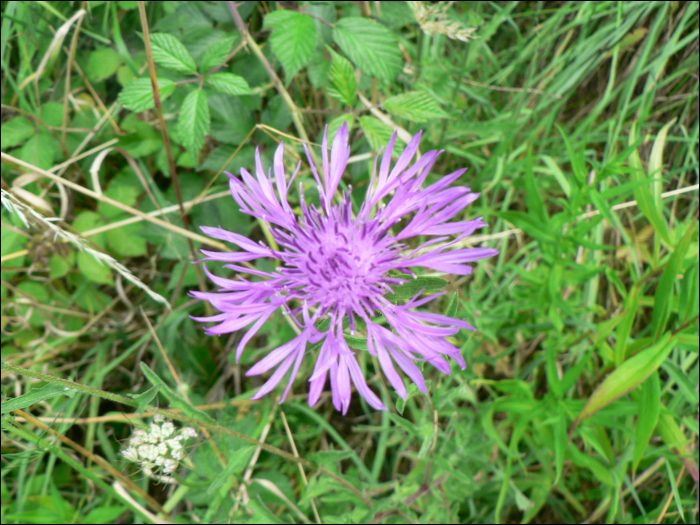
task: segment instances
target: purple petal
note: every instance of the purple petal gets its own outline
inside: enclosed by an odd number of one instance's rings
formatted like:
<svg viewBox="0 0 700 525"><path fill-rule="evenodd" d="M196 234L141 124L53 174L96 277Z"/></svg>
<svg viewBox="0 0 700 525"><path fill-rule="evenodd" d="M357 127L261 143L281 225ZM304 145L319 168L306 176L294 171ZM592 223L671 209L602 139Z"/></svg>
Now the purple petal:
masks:
<svg viewBox="0 0 700 525"><path fill-rule="evenodd" d="M350 356L341 356L341 361L345 361L353 381L359 393L363 396L370 406L378 410L386 410L386 407L376 394L368 387L361 369L354 355Z"/></svg>

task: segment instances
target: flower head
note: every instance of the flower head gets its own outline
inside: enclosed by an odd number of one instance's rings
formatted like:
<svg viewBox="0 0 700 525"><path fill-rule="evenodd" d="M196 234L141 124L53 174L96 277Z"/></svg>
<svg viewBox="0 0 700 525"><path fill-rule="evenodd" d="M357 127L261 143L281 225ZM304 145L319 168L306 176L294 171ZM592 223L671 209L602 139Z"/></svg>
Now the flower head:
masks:
<svg viewBox="0 0 700 525"><path fill-rule="evenodd" d="M121 453L126 460L139 464L147 475L167 483L175 483L175 478L166 475L175 471L185 456L185 451L182 442L197 435L196 431L190 427L186 427L177 432L173 423L164 420L163 416L156 414L149 427L149 433L142 429L135 430L129 442L129 446L125 449ZM156 475L152 470L157 467L162 468L163 475ZM174 434L178 434L170 438Z"/></svg>
<svg viewBox="0 0 700 525"><path fill-rule="evenodd" d="M419 294L405 304L393 304L386 296L408 281L405 274L415 276L411 266L460 275L469 275L473 269L467 264L499 253L491 248L465 248L448 251L449 244L434 246L455 236L454 243L486 225L482 218L448 223L479 196L466 187L453 185L467 169L461 169L424 188L428 174L441 152L431 151L412 164L422 134L418 133L391 167L396 133L390 141L377 170L377 160L364 202L355 215L349 189L338 201L334 199L350 155L347 123L335 135L329 159L327 131L322 144L323 173L321 177L307 149L307 157L318 187L320 207L306 204L301 190L301 216L295 215L286 197L297 172L288 183L283 161L283 143L274 155L274 173L265 174L259 151L256 155L256 177L242 168L241 179L229 174L231 191L242 211L267 223L280 249L274 249L222 228L202 227L206 235L238 245L240 252L201 251L211 260L228 262L224 267L255 276L257 280L221 278L204 269L219 289L218 293L191 292L193 296L210 302L222 313L196 320L220 323L205 330L214 336L250 327L238 345L236 357L238 361L246 345L274 312L281 308L300 328L299 336L269 353L246 373L250 376L277 369L252 399L258 399L270 392L291 369L290 379L280 401L286 398L305 354L308 343L322 343L310 382L309 405L317 403L329 375L334 406L346 414L350 403L352 384L373 408L386 409L383 403L367 384L359 364L344 335L347 327L354 334L359 319L366 326L368 351L377 358L388 380L402 398L407 398L407 389L395 365L425 393L426 383L416 362L426 361L448 375L451 369L447 357L466 367L459 350L446 339L463 328L474 330L465 320L414 310L438 296L419 299ZM243 267L239 263L265 257L281 260L284 266L271 273ZM434 237L406 254L405 240L424 235ZM376 316L382 315L389 326L382 326ZM324 330L315 325L324 319Z"/></svg>

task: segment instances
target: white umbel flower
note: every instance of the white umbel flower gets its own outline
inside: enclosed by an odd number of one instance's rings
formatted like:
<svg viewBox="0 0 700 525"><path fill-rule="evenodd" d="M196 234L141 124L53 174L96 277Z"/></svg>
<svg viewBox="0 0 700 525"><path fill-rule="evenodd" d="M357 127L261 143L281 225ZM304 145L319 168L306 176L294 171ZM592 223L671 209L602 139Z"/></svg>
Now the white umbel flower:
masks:
<svg viewBox="0 0 700 525"><path fill-rule="evenodd" d="M158 414L153 419L147 430L139 429L135 430L129 442L129 446L121 452L122 456L129 461L137 463L146 475L165 483L177 483L176 479L170 475L176 470L185 456L184 442L190 438L197 437L197 433L192 427L186 427L178 431L172 422L166 421L164 417ZM160 470L159 474L153 470Z"/></svg>

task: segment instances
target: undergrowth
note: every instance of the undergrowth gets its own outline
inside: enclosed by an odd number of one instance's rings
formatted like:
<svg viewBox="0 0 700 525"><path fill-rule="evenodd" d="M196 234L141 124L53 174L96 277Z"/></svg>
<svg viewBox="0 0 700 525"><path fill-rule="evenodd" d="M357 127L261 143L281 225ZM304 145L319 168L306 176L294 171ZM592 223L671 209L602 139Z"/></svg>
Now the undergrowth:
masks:
<svg viewBox="0 0 700 525"><path fill-rule="evenodd" d="M681 2L483 2L430 4L419 2L12 2L2 2L2 435L2 523L221 522L425 523L663 523L698 522L698 6ZM377 413L356 395L346 417L335 411L327 394L313 410L305 403L314 360L305 361L287 401L250 399L262 382L244 375L263 355L296 335L285 316L276 314L260 330L237 365L234 351L241 334L210 338L190 316L208 315L207 305L186 292L210 287L198 264L199 248L232 249L200 235L199 225L220 226L256 240L268 239L266 225L238 211L222 172L253 168L256 147L269 167L275 147L283 139L288 158L303 160L298 177L308 202L318 198L302 143L320 144L326 125L331 138L346 120L351 127L352 162L342 184L362 203L376 154L398 129L400 146L423 129L422 151L444 148L431 179L468 166L461 181L482 195L468 210L470 220L482 215L490 228L459 243L498 248L501 255L480 263L469 277L442 275L444 295L429 308L444 314L449 305L478 328L454 336L469 366L448 376L426 369L428 397L412 388L405 402L388 389L368 353L358 349L366 376L390 410ZM136 429L146 428L155 413L198 430L173 479L153 479L121 454Z"/></svg>

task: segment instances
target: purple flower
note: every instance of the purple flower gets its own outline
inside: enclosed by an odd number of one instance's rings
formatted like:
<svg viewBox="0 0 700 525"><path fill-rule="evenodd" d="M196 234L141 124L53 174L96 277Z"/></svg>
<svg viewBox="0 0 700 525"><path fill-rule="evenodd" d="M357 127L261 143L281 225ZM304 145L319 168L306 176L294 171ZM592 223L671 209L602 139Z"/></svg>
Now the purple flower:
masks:
<svg viewBox="0 0 700 525"><path fill-rule="evenodd" d="M349 348L344 332L348 324L353 335L359 318L366 325L368 351L376 356L389 382L403 399L408 395L398 368L424 393L428 389L416 361L426 361L447 375L452 370L446 358L454 359L464 370L466 364L458 349L446 339L463 328L476 330L467 322L442 315L414 310L442 294L419 299L420 293L403 305L394 304L385 297L398 285L408 282L404 274L416 276L409 267L421 267L440 272L466 276L473 270L467 263L493 256L499 252L489 248L445 249L451 242L436 248L435 244L457 234L454 243L486 225L481 217L470 221L449 222L480 195L463 186L452 186L467 169L461 169L424 188L425 181L440 152L432 150L410 165L418 149L421 133L416 134L392 168L392 154L397 134L393 134L377 171L378 155L366 198L355 217L352 212L352 201L348 191L336 202L335 195L350 155L348 126L344 124L335 136L329 160L326 131L323 142L323 179L307 151L307 156L320 193L320 209L306 204L301 190L301 217L294 214L286 196L297 171L288 183L283 162L283 143L274 155L274 175L265 173L258 151L256 155L256 178L242 168L241 180L230 174L230 189L241 210L266 222L280 249L276 250L221 228L202 227L206 235L236 244L241 250L229 253L202 250L209 260L228 262L225 267L257 278L224 279L204 270L219 288L219 293L191 292L194 297L208 301L223 313L195 320L220 323L205 330L209 334L219 335L250 327L237 347L237 362L248 342L276 310L281 308L301 330L297 337L269 353L246 373L251 377L277 368L252 399L257 399L272 391L292 368L281 402L286 398L306 352L307 344L322 343L310 382L309 405L316 404L329 375L334 406L345 414L350 406L352 384L373 408L386 409L381 400L367 385L354 351ZM238 263L265 257L281 260L284 266L271 273L249 268ZM434 236L410 253L402 241L417 236ZM382 314L388 326L379 325L377 317ZM325 319L326 332L315 327Z"/></svg>

